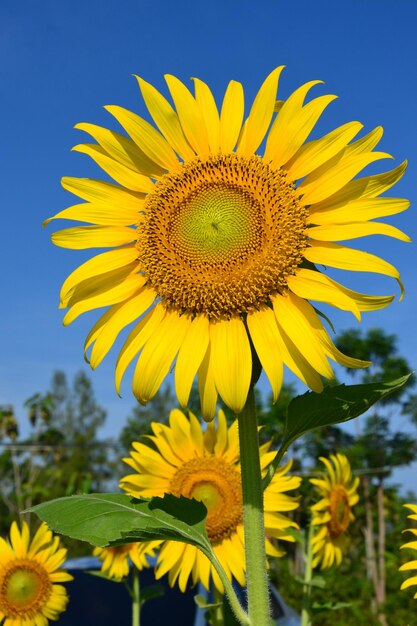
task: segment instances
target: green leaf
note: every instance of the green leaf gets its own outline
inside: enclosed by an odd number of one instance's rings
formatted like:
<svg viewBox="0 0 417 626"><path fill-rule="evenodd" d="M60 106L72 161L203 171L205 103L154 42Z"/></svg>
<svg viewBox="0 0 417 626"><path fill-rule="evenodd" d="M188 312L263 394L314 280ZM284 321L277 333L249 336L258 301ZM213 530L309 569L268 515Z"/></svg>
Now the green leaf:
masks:
<svg viewBox="0 0 417 626"><path fill-rule="evenodd" d="M352 603L346 602L332 602L331 601L324 603L314 602L312 605L312 609L313 609L318 612L319 611L324 611L331 610L331 611L350 607Z"/></svg>
<svg viewBox="0 0 417 626"><path fill-rule="evenodd" d="M338 423L346 422L364 413L374 404L405 385L412 374L411 373L394 381L352 385L338 385L331 387L327 387L320 393L308 392L293 399L288 408L284 439L282 446L286 448L295 440L304 434L318 427L327 426Z"/></svg>
<svg viewBox="0 0 417 626"><path fill-rule="evenodd" d="M119 584L123 582L123 579L117 579L110 577L102 572L98 570L85 570L86 574L94 576L114 583L119 583Z"/></svg>
<svg viewBox="0 0 417 626"><path fill-rule="evenodd" d="M294 580L302 585L307 587L324 589L326 587L326 583L325 579L321 576L317 576L319 575L313 577L311 581L307 584L302 577L296 576L295 575Z"/></svg>
<svg viewBox="0 0 417 626"><path fill-rule="evenodd" d="M157 497L150 499L133 499L126 495L118 494L98 494L76 495L57 499L31 507L28 511L36 513L55 532L99 546L118 545L135 541L170 540L185 542L199 548L206 554L211 554L211 546L205 530L206 507L200 502L182 497L178 498L169 494L161 498Z"/></svg>
<svg viewBox="0 0 417 626"><path fill-rule="evenodd" d="M327 387L320 393L310 391L300 396L293 398L288 406L283 440L276 456L272 463L268 466L267 473L263 480L263 490L268 486L288 447L297 439L308 432L320 427L346 422L366 412L373 404L385 398L390 394L399 390L405 385L413 374L411 373L407 375L390 382L382 382L352 385L336 385Z"/></svg>
<svg viewBox="0 0 417 626"><path fill-rule="evenodd" d="M145 587L140 590L140 603L141 607L145 602L163 597L165 593L165 588L161 585L152 585Z"/></svg>
<svg viewBox="0 0 417 626"><path fill-rule="evenodd" d="M221 606L222 606L222 602L209 602L204 596L200 594L196 594L194 597L194 601L198 608L202 609L206 609L217 608Z"/></svg>

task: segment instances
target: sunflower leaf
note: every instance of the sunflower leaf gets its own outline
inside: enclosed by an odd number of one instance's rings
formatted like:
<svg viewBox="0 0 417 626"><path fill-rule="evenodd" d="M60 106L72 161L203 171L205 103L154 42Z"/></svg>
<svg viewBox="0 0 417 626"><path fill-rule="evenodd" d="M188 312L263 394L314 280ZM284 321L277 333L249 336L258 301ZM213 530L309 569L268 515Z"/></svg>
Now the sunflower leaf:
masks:
<svg viewBox="0 0 417 626"><path fill-rule="evenodd" d="M338 423L346 422L364 413L375 403L405 385L412 374L407 375L393 381L351 385L338 385L326 387L321 393L310 391L293 399L288 407L284 439L281 445L286 447L296 439L306 433L319 427L328 426Z"/></svg>
<svg viewBox="0 0 417 626"><path fill-rule="evenodd" d="M411 373L393 381L351 385L338 385L326 387L321 393L310 391L293 399L288 406L284 435L280 448L273 462L269 465L267 474L262 482L264 490L271 480L288 447L297 439L308 432L320 427L346 422L364 413L374 404L405 385L413 374Z"/></svg>
<svg viewBox="0 0 417 626"><path fill-rule="evenodd" d="M55 532L99 546L119 545L136 541L163 540L171 540L184 542L199 548L206 554L211 553L210 543L205 528L206 508L201 502L168 494L161 498L157 497L150 499L134 499L124 494L87 494L60 498L31 507L28 511L36 513Z"/></svg>

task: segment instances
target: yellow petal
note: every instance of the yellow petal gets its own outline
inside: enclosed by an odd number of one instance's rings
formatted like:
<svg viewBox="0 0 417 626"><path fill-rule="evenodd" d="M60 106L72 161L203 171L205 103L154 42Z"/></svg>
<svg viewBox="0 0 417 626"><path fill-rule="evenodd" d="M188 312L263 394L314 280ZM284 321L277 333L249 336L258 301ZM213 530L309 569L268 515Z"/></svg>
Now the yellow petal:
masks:
<svg viewBox="0 0 417 626"><path fill-rule="evenodd" d="M148 157L133 141L118 133L96 125L88 123L78 123L75 128L86 132L91 135L110 157L118 161L125 166L138 172L143 175L155 178L164 174L164 168L159 165L154 159ZM112 107L107 107L108 111Z"/></svg>
<svg viewBox="0 0 417 626"><path fill-rule="evenodd" d="M353 368L362 368L367 367L371 364L367 361L364 361L346 356L338 350L328 335L317 314L309 303L294 294L289 293L288 297L294 307L298 310L308 326L314 334L315 340L321 344L321 348L327 356L346 367ZM310 361L310 351L308 355ZM300 323L300 329L302 328ZM303 352L306 354L306 350Z"/></svg>
<svg viewBox="0 0 417 626"><path fill-rule="evenodd" d="M185 335L191 323L189 317L185 315L179 316L176 311L171 312L167 312L165 316L146 343L140 355L134 372L132 389L135 396L141 403L145 403L151 399L157 392L162 382L168 373L174 359L175 359Z"/></svg>
<svg viewBox="0 0 417 626"><path fill-rule="evenodd" d="M207 155L209 152L208 136L205 123L200 109L191 93L179 79L172 75L164 75L177 111L178 116L185 136L198 155Z"/></svg>
<svg viewBox="0 0 417 626"><path fill-rule="evenodd" d="M349 248L338 244L326 242L317 242L312 240L309 247L305 249L304 254L305 258L313 263L317 263L336 268L346 270L377 273L392 277L396 279L401 289L400 301L405 293L400 279L400 275L397 269L392 265L380 258L369 253Z"/></svg>
<svg viewBox="0 0 417 626"><path fill-rule="evenodd" d="M304 116L302 112L304 100L309 90L314 86L323 81L311 81L301 86L292 93L280 108L275 120L269 132L266 144L264 159L268 163L273 161L280 162L279 165L287 162L303 142L307 135L300 141L293 142L293 137L298 134L299 128L300 115ZM306 133L303 129L302 134Z"/></svg>
<svg viewBox="0 0 417 626"><path fill-rule="evenodd" d="M369 198L365 197L345 203L345 205L323 210L316 210L318 205L311 206L308 222L313 224L320 225L346 223L364 221L396 214L406 210L411 205L408 200L400 198Z"/></svg>
<svg viewBox="0 0 417 626"><path fill-rule="evenodd" d="M122 303L95 340L91 353L90 360L90 365L93 370L97 367L106 355L113 345L121 330L138 318L152 305L156 297L155 292L147 287L144 287L135 295L126 302Z"/></svg>
<svg viewBox="0 0 417 626"><path fill-rule="evenodd" d="M378 222L352 222L345 224L329 224L310 227L306 229L307 236L320 241L342 241L372 235L382 235L389 236L407 242L411 241L410 237L394 226Z"/></svg>
<svg viewBox="0 0 417 626"><path fill-rule="evenodd" d="M121 206L135 210L141 211L143 207L143 201L145 194L141 193L130 191L112 183L88 178L62 177L61 182L62 186L67 190L83 199L95 203L108 205L113 211L115 206Z"/></svg>
<svg viewBox="0 0 417 626"><path fill-rule="evenodd" d="M401 590L409 588L411 586L417 585L417 576L416 576L408 578L406 581L405 580L402 584L400 588Z"/></svg>
<svg viewBox="0 0 417 626"><path fill-rule="evenodd" d="M106 273L84 280L72 288L67 294L65 298L60 303L60 308L68 307L93 296L104 294L110 289L124 282L129 275L136 273L138 264L134 262L123 267L115 269Z"/></svg>
<svg viewBox="0 0 417 626"><path fill-rule="evenodd" d="M197 78L193 78L195 89L195 97L197 104L199 107L205 123L210 150L213 154L219 152L220 128L219 114L215 100L211 91L207 85L204 82Z"/></svg>
<svg viewBox="0 0 417 626"><path fill-rule="evenodd" d="M309 387L313 390L319 393L323 390L323 384L320 377L316 371L306 359L280 325L279 321L277 318L278 336L278 340L280 343L280 350L284 362L287 367Z"/></svg>
<svg viewBox="0 0 417 626"><path fill-rule="evenodd" d="M214 378L214 369L212 355L212 350L210 344L209 344L205 355L198 371L198 385L202 416L205 421L211 422L215 416L217 403L217 391Z"/></svg>
<svg viewBox="0 0 417 626"><path fill-rule="evenodd" d="M116 365L115 378L115 386L118 394L120 395L120 388L121 382L127 368L133 359L140 351L144 345L152 335L155 329L157 329L165 315L165 309L158 303L150 312L146 314L132 330L126 340L119 354Z"/></svg>
<svg viewBox="0 0 417 626"><path fill-rule="evenodd" d="M88 155L111 177L119 184L126 188L134 191L147 193L152 192L154 185L149 177L142 175L135 171L126 167L107 155L105 151L99 146L95 144L80 144L73 147L72 150Z"/></svg>
<svg viewBox="0 0 417 626"><path fill-rule="evenodd" d="M104 292L85 299L78 302L71 307L63 319L63 323L65 326L73 322L81 314L94 309L115 304L126 300L136 294L143 285L147 278L137 274L134 274L127 277L120 283Z"/></svg>
<svg viewBox="0 0 417 626"><path fill-rule="evenodd" d="M179 350L178 356L175 367L175 388L178 400L181 406L186 407L188 403L190 393L193 381L206 353L209 341L209 323L207 318L202 315L198 315L192 322L190 326Z"/></svg>
<svg viewBox="0 0 417 626"><path fill-rule="evenodd" d="M283 363L280 348L281 345L278 336L278 329L273 311L269 308L265 307L259 311L249 313L247 317L247 323L251 338L258 357L271 385L273 396L273 403L277 400L282 386L283 378Z"/></svg>
<svg viewBox="0 0 417 626"><path fill-rule="evenodd" d="M345 206L348 202L359 199L369 198L373 198L383 193L393 186L403 175L407 166L407 161L406 161L390 171L375 175L356 179L349 182L340 190L321 202L314 205L314 211L327 210Z"/></svg>
<svg viewBox="0 0 417 626"><path fill-rule="evenodd" d="M178 167L178 160L173 149L160 133L150 124L145 120L134 113L119 106L113 105L109 105L104 108L117 119L120 124L127 132L138 147L146 156L151 163L157 164L156 172L159 176L162 172Z"/></svg>
<svg viewBox="0 0 417 626"><path fill-rule="evenodd" d="M273 298L273 306L275 315L280 325L294 344L316 371L326 378L333 379L333 373L320 342L315 328L311 326L302 309L299 305L301 299L289 292L287 296L282 296L278 295Z"/></svg>
<svg viewBox="0 0 417 626"><path fill-rule="evenodd" d="M244 93L241 83L234 81L230 81L223 100L220 117L220 148L223 153L232 152L238 139L242 125L244 113Z"/></svg>
<svg viewBox="0 0 417 626"><path fill-rule="evenodd" d="M236 317L229 320L217 322L210 325L210 341L212 349L212 354L215 384L220 395L226 404L236 413L240 413L246 402L252 371L252 359L249 341L245 327L241 319Z"/></svg>
<svg viewBox="0 0 417 626"><path fill-rule="evenodd" d="M186 544L181 561L181 567L178 579L178 584L180 591L185 592L189 578L195 562L197 551L196 547L188 544Z"/></svg>
<svg viewBox="0 0 417 626"><path fill-rule="evenodd" d="M60 294L61 303L66 303L71 291L76 285L85 280L112 271L121 267L129 265L137 259L137 249L133 246L127 246L123 248L108 251L93 257L81 265L72 272L63 283Z"/></svg>
<svg viewBox="0 0 417 626"><path fill-rule="evenodd" d="M247 122L245 133L245 140L236 151L243 156L249 157L255 152L262 142L266 132L271 122L275 104L279 77L285 66L280 66L272 71L265 80L258 92L251 108Z"/></svg>
<svg viewBox="0 0 417 626"><path fill-rule="evenodd" d="M290 161L286 163L285 169L292 180L296 180L305 176L310 173L340 152L364 126L358 122L351 122L335 129L321 138L309 142L300 147Z"/></svg>
<svg viewBox="0 0 417 626"><path fill-rule="evenodd" d="M130 243L136 240L135 229L125 227L95 226L83 226L64 229L56 232L51 235L51 239L54 244L60 247L74 249L81 249L107 247L115 247Z"/></svg>
<svg viewBox="0 0 417 626"><path fill-rule="evenodd" d="M143 98L147 107L155 123L170 145L180 157L186 160L194 158L195 154L185 137L180 122L176 113L172 107L168 102L153 86L136 75Z"/></svg>
<svg viewBox="0 0 417 626"><path fill-rule="evenodd" d="M138 222L138 210L121 206L116 207L103 204L91 203L81 203L70 207L45 220L42 225L45 226L54 219L65 219L83 222L89 222L93 224L100 225L129 226Z"/></svg>
<svg viewBox="0 0 417 626"><path fill-rule="evenodd" d="M340 309L352 312L359 321L360 319L360 314L357 302L346 293L336 281L334 281L320 272L302 268L300 268L295 276L287 276L287 283L292 292L301 298L314 300L327 303Z"/></svg>
<svg viewBox="0 0 417 626"><path fill-rule="evenodd" d="M28 545L29 541L29 531L26 522L22 522L22 530L20 533L17 523L13 522L11 526L10 533L10 538L13 549L17 558L25 558L27 554Z"/></svg>
<svg viewBox="0 0 417 626"><path fill-rule="evenodd" d="M326 164L305 178L300 184L297 189L302 195L302 203L305 205L311 205L322 201L331 196L341 189L364 168L372 162L385 158L392 158L389 154L382 152L368 152L359 154L350 154L344 158L343 153L333 159L336 161L332 167L327 167Z"/></svg>

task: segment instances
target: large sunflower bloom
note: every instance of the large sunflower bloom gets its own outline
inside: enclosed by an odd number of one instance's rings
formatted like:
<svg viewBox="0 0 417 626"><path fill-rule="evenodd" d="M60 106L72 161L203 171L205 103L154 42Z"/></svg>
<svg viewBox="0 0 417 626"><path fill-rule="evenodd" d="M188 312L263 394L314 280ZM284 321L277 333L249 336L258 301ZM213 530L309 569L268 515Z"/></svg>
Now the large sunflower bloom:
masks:
<svg viewBox="0 0 417 626"><path fill-rule="evenodd" d="M10 543L0 537L0 621L3 626L46 626L49 620L57 620L66 607L68 599L65 587L57 583L70 581L73 577L65 571L60 568L66 557L67 550L59 547L59 538L54 536L45 524L41 525L31 541L28 526L24 521L20 532L17 524L13 521L10 532Z"/></svg>
<svg viewBox="0 0 417 626"><path fill-rule="evenodd" d="M211 422L204 433L196 417L191 413L188 420L179 409L170 412L169 426L153 422L152 427L153 434L150 438L156 449L135 441L130 457L123 459L136 472L121 479L121 487L130 495L136 497L162 496L167 493L197 499L203 502L207 509L206 529L215 553L230 579L234 577L241 585L245 585L245 564L242 497L237 420L228 428L223 411L219 411L217 427ZM211 576L216 587L223 592L223 585L209 560L195 546L167 540L161 547L156 573L157 579L167 573L172 587L177 580L180 588L183 592L191 575L194 584L200 581L208 589ZM293 541L286 529L298 526L283 513L298 508L298 500L284 492L298 488L301 478L286 475L292 463L288 463L277 471L264 493L266 540L266 552L272 556L280 556L284 553L270 542L270 538ZM262 471L266 468L277 453L269 451L270 442L260 447Z"/></svg>
<svg viewBox="0 0 417 626"><path fill-rule="evenodd" d="M357 491L359 483L359 478L353 478L349 462L346 456L341 454L330 455L330 461L323 457L319 457L326 468L319 479L311 479L310 482L316 487L318 492L322 497L316 504L311 507L313 515L311 525L320 527L312 539L313 555L312 567L320 565L322 569L326 569L334 565L340 565L348 543L347 532L351 522L355 519L351 508L360 500Z"/></svg>
<svg viewBox="0 0 417 626"><path fill-rule="evenodd" d="M93 555L98 557L102 563L101 571L104 575L117 581L123 580L129 573L129 559L139 571L149 566L147 556L155 556L155 549L161 542L155 541L153 542L140 542L130 543L118 546L104 547L105 548L96 547L93 552Z"/></svg>
<svg viewBox="0 0 417 626"><path fill-rule="evenodd" d="M402 565L399 569L399 571L406 571L408 572L412 570L416 573L404 581L401 586L401 590L405 589L411 586L417 586L417 558ZM409 519L417 521L417 505L409 504L405 504L404 506L410 509L414 513L407 516ZM411 541L401 546L401 549L410 549L417 553L417 541ZM408 532L412 533L414 537L417 537L417 528L410 528L403 532ZM417 600L417 590L413 598ZM417 557L417 554L414 555Z"/></svg>
<svg viewBox="0 0 417 626"><path fill-rule="evenodd" d="M140 90L155 125L119 106L105 106L125 130L128 137L93 124L81 123L76 127L90 134L97 143L77 145L74 149L90 156L117 184L84 178L63 178L63 187L87 202L72 206L51 217L89 223L53 233L52 240L58 246L75 249L113 248L81 264L62 284L60 307L70 307L63 321L68 325L84 311L110 306L90 331L85 343L93 369L98 366L124 328L136 321L118 356L115 376L117 392L128 365L136 358L132 391L142 404L152 398L175 362L175 387L180 404L186 407L193 380L197 374L204 418L214 417L218 394L235 413L241 412L247 398L255 353L268 377L275 399L280 393L284 364L312 389L319 392L323 387L321 378L334 376L327 358L352 368L367 365L338 352L309 300L327 303L360 317L361 312L385 307L393 296L370 296L352 291L317 270L315 264L344 270L373 272L400 279L397 269L377 256L336 243L378 233L406 241L408 237L393 226L371 220L401 212L410 205L406 199L379 197L403 175L405 163L386 173L355 178L369 163L391 156L374 149L383 135L380 127L353 142L363 125L354 120L317 139L306 141L327 105L337 96L322 95L304 103L309 90L322 81L310 81L294 91L284 102L276 100L281 66L266 77L244 121L244 93L241 83L230 81L219 112L209 87L199 79L194 79L194 95L175 76L165 76L175 109L153 86L138 77ZM265 141L263 156L257 152Z"/></svg>

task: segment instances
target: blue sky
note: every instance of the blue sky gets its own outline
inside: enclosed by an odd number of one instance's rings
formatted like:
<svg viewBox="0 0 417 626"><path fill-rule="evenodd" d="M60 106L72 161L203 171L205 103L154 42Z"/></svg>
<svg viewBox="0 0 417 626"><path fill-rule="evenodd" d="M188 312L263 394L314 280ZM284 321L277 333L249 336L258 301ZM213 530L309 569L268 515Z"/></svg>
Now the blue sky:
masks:
<svg viewBox="0 0 417 626"><path fill-rule="evenodd" d="M307 80L322 79L326 84L314 93L336 93L340 98L328 108L319 127L322 133L350 120L360 120L368 131L380 124L386 129L380 148L395 156L395 162L378 162L373 171L383 171L409 157L409 171L395 189L395 195L415 201L417 127L416 120L417 82L415 67L417 56L417 4L412 0L394 3L387 0L293 1L215 0L211 2L147 0L64 0L22 1L2 0L0 8L0 58L2 261L0 403L12 403L23 417L22 401L34 392L46 390L54 368L64 369L70 376L83 367L82 348L85 336L98 314L85 315L65 330L61 325L62 313L57 309L59 288L67 274L91 254L55 248L48 240L54 224L42 231L42 220L74 202L60 186L61 175L98 177L97 169L85 156L69 151L84 135L72 127L83 120L115 128L103 105L116 103L144 115L145 111L133 73L139 74L166 93L163 75L171 72L187 82L192 75L204 79L220 98L230 78L243 82L249 103L266 75L277 65L287 65L280 82L280 98ZM378 236L361 241L357 247L379 254L399 267L406 287L406 298L385 310L364 316L363 327L379 326L399 336L399 349L415 368L417 349L415 326L416 296L415 246ZM113 374L115 349L92 376L98 400L109 410L105 434L116 435L134 403L128 379L123 388L123 400L118 399L113 386ZM343 276L345 284L372 293L399 293L394 283L376 275ZM413 209L390 220L413 237L415 220ZM331 315L339 332L357 324L348 314Z"/></svg>

